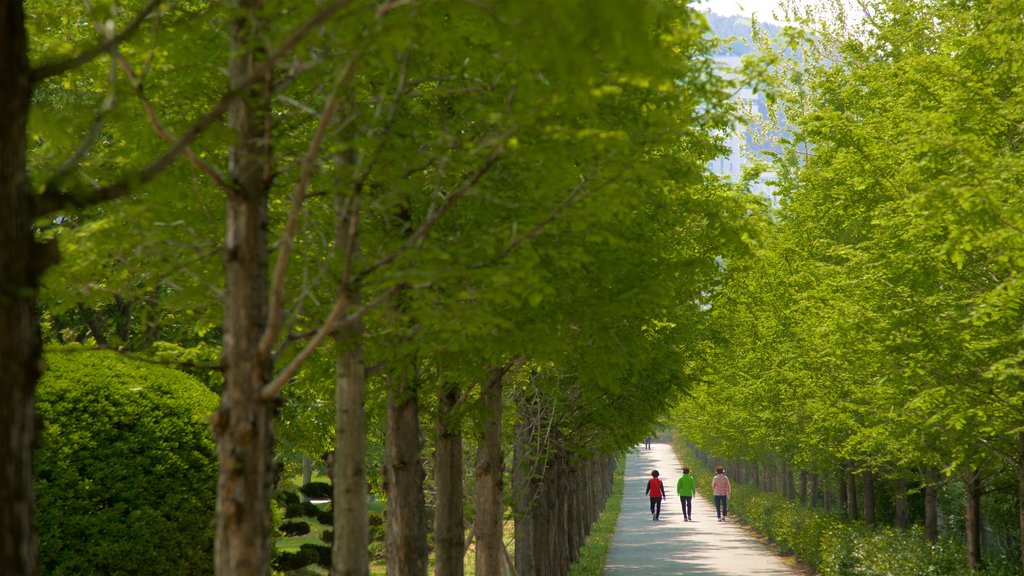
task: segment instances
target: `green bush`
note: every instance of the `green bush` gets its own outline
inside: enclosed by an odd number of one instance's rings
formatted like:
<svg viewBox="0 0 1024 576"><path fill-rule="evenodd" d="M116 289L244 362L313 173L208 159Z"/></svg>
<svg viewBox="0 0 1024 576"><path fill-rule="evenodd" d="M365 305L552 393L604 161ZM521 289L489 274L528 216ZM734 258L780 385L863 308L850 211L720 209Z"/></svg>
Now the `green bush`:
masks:
<svg viewBox="0 0 1024 576"><path fill-rule="evenodd" d="M292 537L305 535L310 533L311 529L309 523L302 521L289 521L281 524L279 528L285 537Z"/></svg>
<svg viewBox="0 0 1024 576"><path fill-rule="evenodd" d="M41 558L45 575L104 576L168 574L187 576L213 573L213 526L217 464L215 447L208 425L208 416L217 408L218 398L194 378L169 368L128 360L114 353L62 350L47 354L48 369L39 383L36 408L44 425L37 457L36 482Z"/></svg>
<svg viewBox="0 0 1024 576"><path fill-rule="evenodd" d="M825 576L968 576L964 545L954 540L944 539L934 544L927 542L920 527L905 531L890 527L871 528L861 523L850 523L821 510L802 507L795 501L747 486L734 485L730 505L745 522L778 546L781 552L793 554ZM1019 568L1008 558L992 558L981 574L988 576L1019 574Z"/></svg>

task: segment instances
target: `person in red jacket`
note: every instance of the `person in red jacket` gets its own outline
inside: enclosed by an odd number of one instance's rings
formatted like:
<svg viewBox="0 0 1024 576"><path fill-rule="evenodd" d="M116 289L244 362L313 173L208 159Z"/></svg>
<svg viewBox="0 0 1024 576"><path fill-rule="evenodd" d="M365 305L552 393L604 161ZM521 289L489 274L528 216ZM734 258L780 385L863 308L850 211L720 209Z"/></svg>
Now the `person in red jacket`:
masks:
<svg viewBox="0 0 1024 576"><path fill-rule="evenodd" d="M649 496L652 516L652 520L658 520L660 516L661 501L666 498L663 481L659 477L659 472L655 469L651 474L652 478L648 482L645 494Z"/></svg>

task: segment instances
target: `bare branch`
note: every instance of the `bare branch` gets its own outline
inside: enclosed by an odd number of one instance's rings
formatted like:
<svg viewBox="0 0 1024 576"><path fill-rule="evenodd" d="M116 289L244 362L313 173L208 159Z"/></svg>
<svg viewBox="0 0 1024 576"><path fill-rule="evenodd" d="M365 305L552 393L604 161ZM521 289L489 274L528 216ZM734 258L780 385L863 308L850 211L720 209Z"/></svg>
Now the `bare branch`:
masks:
<svg viewBox="0 0 1024 576"><path fill-rule="evenodd" d="M261 397L265 400L272 399L295 374L301 366L312 354L329 334L333 333L339 325L345 324L359 320L372 310L384 302L401 289L396 286L385 291L376 298L353 313L343 317L348 308L349 300L344 294L337 300L329 316L314 336L287 366L270 382L261 388Z"/></svg>
<svg viewBox="0 0 1024 576"><path fill-rule="evenodd" d="M174 142L174 137L166 129L160 120L155 108L144 92L142 83L125 57L118 51L117 58L137 96L144 108L154 131L159 137L168 142ZM187 160L201 172L206 175L220 188L226 190L229 186L227 182L217 169L194 153L190 147L185 147L182 154ZM54 177L50 180L55 182L59 179Z"/></svg>
<svg viewBox="0 0 1024 576"><path fill-rule="evenodd" d="M299 217L311 176L316 165L327 129L334 117L338 105L339 95L345 86L352 80L357 63L362 52L353 55L338 79L328 99L315 131L302 167L296 186L272 277L271 294L268 323L259 343L258 352L261 356L268 354L279 334L283 318L284 282L290 256L298 226Z"/></svg>

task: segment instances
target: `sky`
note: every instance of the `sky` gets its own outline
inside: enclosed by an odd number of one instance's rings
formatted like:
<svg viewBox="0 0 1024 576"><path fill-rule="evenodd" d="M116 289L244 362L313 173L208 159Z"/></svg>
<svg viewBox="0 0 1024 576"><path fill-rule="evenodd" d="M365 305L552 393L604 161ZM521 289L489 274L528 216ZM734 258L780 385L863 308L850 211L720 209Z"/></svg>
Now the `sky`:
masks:
<svg viewBox="0 0 1024 576"><path fill-rule="evenodd" d="M723 15L733 15L750 16L752 12L756 12L759 21L774 21L772 14L773 10L778 11L778 0L694 0L693 4L697 6L701 9L707 9L713 12Z"/></svg>

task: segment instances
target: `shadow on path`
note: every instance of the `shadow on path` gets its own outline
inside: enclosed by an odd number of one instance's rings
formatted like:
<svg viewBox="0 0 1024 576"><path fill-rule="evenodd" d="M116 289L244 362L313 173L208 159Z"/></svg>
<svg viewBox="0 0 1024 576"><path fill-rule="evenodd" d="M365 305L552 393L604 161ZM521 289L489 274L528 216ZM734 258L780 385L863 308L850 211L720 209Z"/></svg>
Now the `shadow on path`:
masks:
<svg viewBox="0 0 1024 576"><path fill-rule="evenodd" d="M624 492L622 507L604 570L604 576L674 576L681 575L714 576L801 576L800 572L794 570L733 522L718 522L710 497L710 477L698 477L698 495L693 501L693 522L684 522L679 499L675 492L675 483L683 472L669 444L655 443L649 451L641 447L638 454L628 454L626 462ZM644 491L652 469L659 470L669 498L662 502L660 521L651 520L649 500Z"/></svg>

